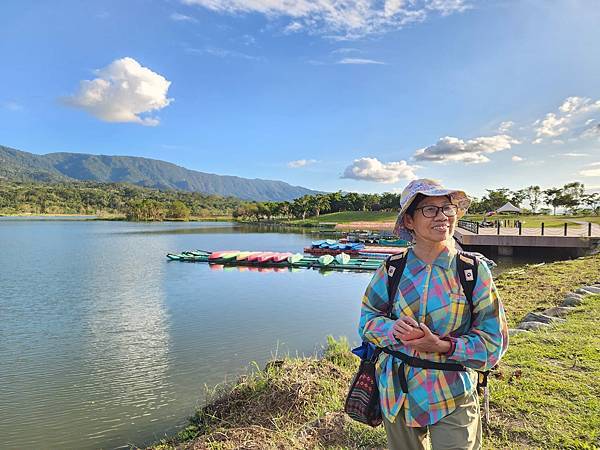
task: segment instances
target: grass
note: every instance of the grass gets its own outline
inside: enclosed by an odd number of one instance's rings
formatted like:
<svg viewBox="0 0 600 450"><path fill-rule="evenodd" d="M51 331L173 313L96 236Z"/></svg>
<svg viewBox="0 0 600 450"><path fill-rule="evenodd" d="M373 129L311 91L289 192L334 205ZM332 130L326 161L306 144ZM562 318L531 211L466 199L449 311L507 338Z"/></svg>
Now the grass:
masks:
<svg viewBox="0 0 600 450"><path fill-rule="evenodd" d="M294 221L298 222L314 224L323 223L340 223L363 222L394 222L397 216L397 212L377 211L379 212L363 211L344 211L342 212L332 213L326 214L322 214L318 217L310 217L303 221Z"/></svg>
<svg viewBox="0 0 600 450"><path fill-rule="evenodd" d="M330 338L321 358L287 358L269 363L264 370L256 369L230 385L220 385L208 394L205 405L191 418L188 426L175 437L165 440L153 447L160 450L194 448L223 449L385 448L386 442L382 426L374 429L355 423L343 414L343 403L347 389L359 361L350 353L347 340ZM508 352L490 382L491 399L490 403L491 421L484 440L484 449L532 449L543 448L599 449L600 444L600 334L597 329L600 318L600 296L590 296L567 317L567 321L549 330L512 336ZM526 312L559 304L565 293L587 283L600 281L600 255L502 273L498 278L497 283L510 323L514 326Z"/></svg>
<svg viewBox="0 0 600 450"><path fill-rule="evenodd" d="M594 323L600 323L600 296L585 297L584 304L567 317L567 322L550 331L542 331L531 334L513 336L509 352L503 360L500 371L502 379L491 381L491 405L492 421L487 444L489 448L592 448L600 444L600 336Z"/></svg>

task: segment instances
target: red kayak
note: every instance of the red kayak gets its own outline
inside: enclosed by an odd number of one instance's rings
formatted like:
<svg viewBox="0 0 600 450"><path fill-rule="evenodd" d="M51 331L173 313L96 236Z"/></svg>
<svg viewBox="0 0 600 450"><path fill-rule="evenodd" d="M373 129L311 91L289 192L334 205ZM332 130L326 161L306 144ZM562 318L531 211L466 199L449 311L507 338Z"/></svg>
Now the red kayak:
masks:
<svg viewBox="0 0 600 450"><path fill-rule="evenodd" d="M209 255L209 260L217 259L221 257L225 254L237 253L241 252L238 250L229 250L225 251L220 251L211 253L210 257Z"/></svg>
<svg viewBox="0 0 600 450"><path fill-rule="evenodd" d="M273 260L278 254L279 253L272 252L270 253L265 253L257 258L257 262L260 263L264 263Z"/></svg>
<svg viewBox="0 0 600 450"><path fill-rule="evenodd" d="M294 255L291 253L287 252L285 253L279 253L271 260L276 263L280 263L286 261L288 257Z"/></svg>
<svg viewBox="0 0 600 450"><path fill-rule="evenodd" d="M257 262L258 258L264 255L270 254L270 252L255 252L247 257L246 261L251 262Z"/></svg>

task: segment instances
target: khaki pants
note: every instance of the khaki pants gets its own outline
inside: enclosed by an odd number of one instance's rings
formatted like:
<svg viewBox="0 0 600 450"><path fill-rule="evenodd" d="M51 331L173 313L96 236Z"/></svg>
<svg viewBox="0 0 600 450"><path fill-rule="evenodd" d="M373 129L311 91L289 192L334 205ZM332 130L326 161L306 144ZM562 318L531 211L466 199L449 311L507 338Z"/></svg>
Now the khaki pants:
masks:
<svg viewBox="0 0 600 450"><path fill-rule="evenodd" d="M389 422L384 416L383 422L387 437L389 450L425 450L431 448L435 450L477 450L481 448L482 432L478 395L474 392L457 401L455 410L435 424L423 427L408 427L404 419L403 411L401 410L394 423Z"/></svg>

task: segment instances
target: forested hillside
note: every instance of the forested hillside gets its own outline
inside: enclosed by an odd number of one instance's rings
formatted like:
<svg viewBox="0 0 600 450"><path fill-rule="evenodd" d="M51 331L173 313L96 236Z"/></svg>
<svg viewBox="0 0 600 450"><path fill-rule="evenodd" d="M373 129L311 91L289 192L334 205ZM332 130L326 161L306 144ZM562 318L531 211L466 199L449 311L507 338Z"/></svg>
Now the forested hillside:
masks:
<svg viewBox="0 0 600 450"><path fill-rule="evenodd" d="M177 191L162 191L121 183L72 182L64 183L9 182L0 180L0 214L17 214L21 213L44 214L80 214L125 216L132 220L160 220L164 218L187 218L191 216L203 217L231 215L233 211L246 203L236 198Z"/></svg>
<svg viewBox="0 0 600 450"><path fill-rule="evenodd" d="M168 162L140 157L96 155L73 153L52 153L44 155L38 155L6 147L0 145L0 179L11 181L37 181L52 182L73 180L115 183L127 183L164 190L179 190L224 196L231 196L246 200L265 201L286 201L319 192L297 186L293 186L281 181L254 179L212 174L187 169Z"/></svg>

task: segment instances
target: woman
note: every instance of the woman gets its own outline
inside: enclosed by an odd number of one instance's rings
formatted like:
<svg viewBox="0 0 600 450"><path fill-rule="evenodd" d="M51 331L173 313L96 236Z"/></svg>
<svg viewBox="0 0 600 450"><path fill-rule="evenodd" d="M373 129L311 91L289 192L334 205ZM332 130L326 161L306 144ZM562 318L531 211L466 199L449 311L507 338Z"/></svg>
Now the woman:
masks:
<svg viewBox="0 0 600 450"><path fill-rule="evenodd" d="M390 449L426 449L429 440L433 449L477 449L481 447L481 423L477 390L477 373L473 369L484 371L493 367L505 353L508 343L507 325L504 311L488 267L482 261L478 265L471 306L462 288L457 268L457 254L453 242L453 233L457 219L465 213L471 201L463 191L446 189L435 181L424 179L411 182L402 193L395 233L415 243L406 256L406 262L389 317L387 288L388 276L384 265L376 272L363 297L359 333L363 339L383 349L376 364L383 421ZM405 364L396 356L384 351L397 352L448 367L461 365L469 369L463 371L421 368Z"/></svg>

